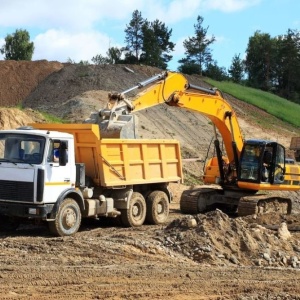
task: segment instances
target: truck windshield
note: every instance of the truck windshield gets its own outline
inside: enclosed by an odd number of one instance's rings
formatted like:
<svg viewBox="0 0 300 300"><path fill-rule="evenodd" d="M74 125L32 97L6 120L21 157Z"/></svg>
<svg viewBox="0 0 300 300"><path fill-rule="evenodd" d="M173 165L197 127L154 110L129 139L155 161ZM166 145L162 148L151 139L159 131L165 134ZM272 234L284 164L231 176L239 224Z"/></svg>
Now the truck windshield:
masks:
<svg viewBox="0 0 300 300"><path fill-rule="evenodd" d="M35 164L39 164L42 162L45 145L45 138L40 136L32 135L28 134L8 133L0 133L0 162L23 163Z"/></svg>

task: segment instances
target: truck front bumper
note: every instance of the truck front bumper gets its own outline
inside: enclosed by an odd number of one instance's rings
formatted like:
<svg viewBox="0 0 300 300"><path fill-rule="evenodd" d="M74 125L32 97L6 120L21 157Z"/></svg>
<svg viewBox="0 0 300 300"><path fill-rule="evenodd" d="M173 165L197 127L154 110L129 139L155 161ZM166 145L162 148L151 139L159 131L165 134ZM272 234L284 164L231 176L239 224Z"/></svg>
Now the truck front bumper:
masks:
<svg viewBox="0 0 300 300"><path fill-rule="evenodd" d="M46 220L50 215L54 206L54 204L42 204L38 205L30 204L19 203L3 202L0 201L0 215L5 215L15 217L29 218L40 219Z"/></svg>

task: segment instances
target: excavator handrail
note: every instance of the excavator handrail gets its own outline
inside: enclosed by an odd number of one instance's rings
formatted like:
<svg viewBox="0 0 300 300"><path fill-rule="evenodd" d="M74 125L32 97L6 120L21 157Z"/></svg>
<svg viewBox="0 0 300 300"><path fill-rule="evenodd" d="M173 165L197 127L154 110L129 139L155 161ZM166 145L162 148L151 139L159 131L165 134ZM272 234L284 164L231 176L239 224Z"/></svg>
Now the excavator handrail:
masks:
<svg viewBox="0 0 300 300"><path fill-rule="evenodd" d="M190 84L189 83L187 89L193 89L201 91L212 95L216 95L217 93L217 89L209 89L194 85Z"/></svg>
<svg viewBox="0 0 300 300"><path fill-rule="evenodd" d="M120 93L124 95L136 89L138 89L146 86L156 81L163 79L166 75L165 71L164 73L161 73L154 76L141 82L138 82L136 86L130 88Z"/></svg>

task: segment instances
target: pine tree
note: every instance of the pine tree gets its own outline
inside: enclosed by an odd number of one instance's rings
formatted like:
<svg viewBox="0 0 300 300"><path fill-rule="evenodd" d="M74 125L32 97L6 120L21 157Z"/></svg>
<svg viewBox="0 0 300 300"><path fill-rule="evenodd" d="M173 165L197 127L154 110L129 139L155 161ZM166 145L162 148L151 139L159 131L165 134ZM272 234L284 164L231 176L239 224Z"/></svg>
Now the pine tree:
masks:
<svg viewBox="0 0 300 300"><path fill-rule="evenodd" d="M128 61L131 61L137 63L139 60L140 55L142 51L143 45L143 33L142 28L145 22L142 17L141 12L137 10L135 10L132 15L132 18L129 24L130 25L126 25L125 34L126 32L125 40L127 53L124 55L127 57Z"/></svg>
<svg viewBox="0 0 300 300"><path fill-rule="evenodd" d="M153 22L145 21L143 28L143 53L141 56L141 61L142 63L164 69L168 68L167 67L167 63L173 58L169 53L174 50L175 44L169 40L172 34L172 30L168 30L164 23L160 22L158 19Z"/></svg>
<svg viewBox="0 0 300 300"><path fill-rule="evenodd" d="M240 53L239 55L235 55L232 60L232 63L228 71L229 75L230 74L232 81L236 83L240 83L241 82L244 75L244 65L242 60L240 57Z"/></svg>
<svg viewBox="0 0 300 300"><path fill-rule="evenodd" d="M201 76L205 65L207 65L212 62L212 57L211 52L212 50L208 47L215 41L215 37L213 36L210 38L207 37L207 32L209 27L204 28L202 24L204 20L202 16L197 16L197 24L194 25L195 32L195 36L186 39L183 43L185 50L186 57L178 62L180 63L184 62L190 66L197 65L199 68L199 72Z"/></svg>

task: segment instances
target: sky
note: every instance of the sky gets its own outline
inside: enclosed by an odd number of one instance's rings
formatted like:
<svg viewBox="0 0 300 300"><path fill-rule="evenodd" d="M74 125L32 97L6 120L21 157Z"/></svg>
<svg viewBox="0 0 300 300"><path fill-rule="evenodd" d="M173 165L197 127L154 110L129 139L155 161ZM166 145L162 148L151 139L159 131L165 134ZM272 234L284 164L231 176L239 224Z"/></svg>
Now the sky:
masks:
<svg viewBox="0 0 300 300"><path fill-rule="evenodd" d="M32 60L43 60L65 62L71 60L75 62L88 61L92 63L91 59L98 54L105 56L109 47L125 47L125 30L130 21L135 10L140 11L143 19L150 21L159 20L167 26L168 30L172 29L171 41L176 44L172 60L168 65L168 70L177 71L178 61L185 56L183 44L184 40L195 35L194 25L197 24L197 16L203 17L203 27L208 27L207 37L215 36L216 40L211 46L213 59L221 67L229 68L235 55L239 55L244 59L249 39L257 30L269 34L273 37L287 33L288 29L300 31L300 0L109 0L0 0L0 48L5 44L5 38L8 34L12 34L18 29L27 30L30 35L30 39L34 44L35 48ZM4 56L0 54L0 60L4 60Z"/></svg>

